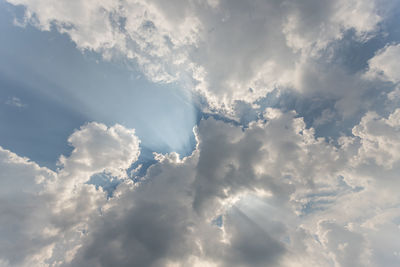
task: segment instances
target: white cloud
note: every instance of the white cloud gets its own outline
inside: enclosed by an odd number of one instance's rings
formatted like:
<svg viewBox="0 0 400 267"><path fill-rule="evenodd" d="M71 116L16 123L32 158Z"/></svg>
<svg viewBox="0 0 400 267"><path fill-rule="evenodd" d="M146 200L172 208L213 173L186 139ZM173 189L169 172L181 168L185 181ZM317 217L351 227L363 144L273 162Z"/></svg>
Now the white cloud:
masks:
<svg viewBox="0 0 400 267"><path fill-rule="evenodd" d="M382 20L377 13L377 1L370 1L366 2L361 0L344 1L340 0L338 1L305 1L301 2L291 1L285 1L283 5L288 5L290 11L286 18L286 22L283 29L289 46L301 50L320 49L326 47L330 41L341 39L344 31L348 29L354 29L359 37L376 30L377 24Z"/></svg>
<svg viewBox="0 0 400 267"><path fill-rule="evenodd" d="M400 44L391 44L393 45L388 45L382 49L378 51L374 57L369 60L369 69L365 76L370 77L375 77L379 78L396 83L400 82Z"/></svg>
<svg viewBox="0 0 400 267"><path fill-rule="evenodd" d="M388 243L384 239L378 240L377 236L397 233L395 203L400 203L396 194L399 184L393 176L400 164L385 169L373 163L350 160L354 157L362 158L362 142L355 144L356 149L344 143L337 148L313 136L313 129L306 129L302 118L295 118L295 113L284 113L270 108L266 112L267 122L255 122L244 131L239 127L211 119L201 122L197 129L198 147L189 158L178 159L176 154L156 157L161 161L151 167L143 182L138 185L127 183L120 185L100 220L92 222L93 230L72 263L73 266L90 265L109 266L141 265L162 266L168 263L184 266L194 258L218 266L378 266L388 264L384 257L398 249L396 242ZM216 226L212 221L222 215L222 228ZM393 185L387 187L389 180ZM380 250L385 245L385 252Z"/></svg>
<svg viewBox="0 0 400 267"><path fill-rule="evenodd" d="M8 98L6 102L4 103L7 105L13 106L18 108L22 108L26 107L26 104L23 103L20 98L19 98L15 96Z"/></svg>
<svg viewBox="0 0 400 267"><path fill-rule="evenodd" d="M311 58L319 57L321 52L330 42L341 39L345 30L354 29L359 37L365 37L374 32L382 19L379 15L378 4L374 1L365 2L360 0L342 1L282 1L184 1L176 0L167 4L163 1L115 1L109 0L80 2L39 0L35 1L17 0L8 0L13 4L26 6L25 20L44 30L49 30L53 24L60 32L67 33L79 48L97 51L107 58L122 56L127 59L136 61L146 76L153 81L158 82L180 81L183 85L199 91L206 96L212 108L216 107L230 109L235 100L254 101L276 88L299 87L294 77L305 67L301 64Z"/></svg>
<svg viewBox="0 0 400 267"><path fill-rule="evenodd" d="M340 137L337 143L316 137L314 128L306 127L305 119L294 112L268 108L246 128L211 118L200 121L195 130L197 145L191 156L181 158L177 153L155 154L156 162L139 183L135 183L126 177L126 170L138 159L140 142L132 129L127 129L120 125L109 127L99 123L88 123L67 138L73 149L70 155L60 157L58 170L54 172L0 147L0 236L0 265L23 266L185 266L199 265L222 266L397 266L399 261L400 243L391 237L399 234L400 113L398 106L385 117L376 112L368 111L352 129L352 135ZM211 110L216 107L229 109L234 100L253 101L275 89L290 88L315 104L319 98L332 102L331 107L324 107L314 125L322 125L335 120L337 116L350 117L362 109L367 110L377 101L367 97L376 84L365 78L376 77L394 83L399 83L398 66L399 45L387 45L369 61L369 70L365 73L350 73L330 60L329 45L342 38L345 31L352 29L360 43L375 32L381 20L377 2L356 0L346 1L188 1L89 1L83 2L36 0L8 0L9 3L26 5L25 19L43 30L49 30L53 25L61 32L67 33L81 50L92 49L107 58L122 58L136 61L147 77L156 82L169 82L177 80L200 91L207 96ZM91 176L102 171L122 181L109 199L102 189L87 183ZM398 90L394 90L384 97L394 102Z"/></svg>
<svg viewBox="0 0 400 267"><path fill-rule="evenodd" d="M371 112L366 114L362 119L359 125L355 126L353 129L353 134L361 139L361 145L358 156L360 156L360 160L374 159L377 164L390 168L397 162L400 160L400 109L396 109L387 119L379 117L376 113Z"/></svg>
<svg viewBox="0 0 400 267"><path fill-rule="evenodd" d="M140 143L138 139L135 135L135 131L131 129L127 129L121 125L117 124L109 128L103 124L93 122L83 126L69 137L68 142L75 148L69 157L61 156L59 162L62 167L62 171L63 175L72 175L76 171L80 173L96 173L104 171L109 173L114 176L121 176L125 175L124 171L138 158L140 152L138 148Z"/></svg>
<svg viewBox="0 0 400 267"><path fill-rule="evenodd" d="M50 230L49 226L48 201L52 198L47 195L42 193L45 189L47 184L50 183L56 179L56 174L48 169L39 167L38 165L7 150L0 148L0 159L1 170L0 179L1 186L0 193L1 204L0 205L0 217L1 225L0 230L2 242L0 242L0 257L4 263L8 263L14 267L18 261L25 259L26 264L37 265L44 261L43 255L46 255L49 248L51 248L53 238L51 231L46 235L46 228Z"/></svg>
<svg viewBox="0 0 400 267"><path fill-rule="evenodd" d="M1 225L0 260L12 266L46 266L51 263L56 264L57 260L68 261L68 256L73 258L74 251L80 246L80 240L87 230L87 222L100 216L100 209L106 200L106 194L101 190L96 190L94 185L85 184L93 174L104 170L120 175L136 160L139 154L139 142L133 131L118 125L108 128L104 125L96 123L91 123L84 126L70 136L69 142L75 147L70 156L61 158L64 167L55 172L41 166L0 147L0 165L1 169L0 180L0 217Z"/></svg>
<svg viewBox="0 0 400 267"><path fill-rule="evenodd" d="M353 130L355 136L343 137L338 147L328 143L322 138L315 138L313 128L307 129L303 120L293 112L284 113L276 109L267 109L263 117L267 120L252 122L247 129L214 119L201 120L196 131L197 146L192 155L182 159L175 153L155 156L159 162L150 167L140 184L124 179L108 201L103 191L85 183L95 172L108 171L119 174L121 169L125 169L138 157L138 141L133 132L118 125L109 128L97 123L87 124L70 136L69 141L75 147L70 157L63 157L64 167L56 173L5 150L1 150L2 188L7 190L0 191L2 220L0 230L4 235L1 259L11 265L26 266L55 263L65 266L164 266L168 264L182 266L196 262L204 262L218 266L335 266L391 266L399 245L396 241L388 242L385 237L398 234L398 173L400 164L394 148L380 144L371 146L370 141L391 140L397 130L398 110L385 119L368 113ZM379 157L386 153L391 164L380 164ZM371 128L371 123L382 126ZM371 156L378 160L367 160Z"/></svg>

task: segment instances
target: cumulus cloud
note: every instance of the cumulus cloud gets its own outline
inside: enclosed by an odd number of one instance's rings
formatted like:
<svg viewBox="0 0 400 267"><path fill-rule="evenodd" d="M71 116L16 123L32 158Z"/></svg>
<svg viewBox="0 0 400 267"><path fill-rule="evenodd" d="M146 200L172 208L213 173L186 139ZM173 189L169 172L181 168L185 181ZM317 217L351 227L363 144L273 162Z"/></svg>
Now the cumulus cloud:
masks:
<svg viewBox="0 0 400 267"><path fill-rule="evenodd" d="M197 130L198 146L191 156L181 159L175 154L157 157L160 162L151 167L141 184L127 183L120 185L102 219L93 222L93 231L73 262L74 266L88 265L101 266L126 266L133 265L166 266L173 263L182 266L196 262L218 266L291 266L328 265L349 266L377 266L387 263L384 257L397 251L398 244L389 244L381 240L377 242L375 233L391 231L397 234L396 224L397 209L392 205L400 200L395 193L399 185L394 176L399 167L398 161L388 167L362 161L365 136L349 137L338 148L314 136L313 129L306 129L303 120L292 113L283 113L278 110L270 109L265 112L266 122L260 121L253 123L244 132L240 127L212 119L202 121ZM381 255L380 245L386 245L385 255ZM390 148L382 146L378 148L382 154ZM386 190L392 191L384 197ZM392 225L389 231L385 225ZM387 183L393 184L389 190Z"/></svg>
<svg viewBox="0 0 400 267"><path fill-rule="evenodd" d="M0 246L0 255L2 266L14 266L24 261L27 265L38 265L46 260L52 248L54 233L52 227L48 225L50 218L48 212L50 196L46 194L39 194L46 189L46 183L53 182L56 178L56 174L48 169L39 167L38 165L7 150L1 148L0 152L1 158L0 164L2 170L0 176L1 187L0 196L1 201L0 210L0 219L1 223L0 232L2 236Z"/></svg>
<svg viewBox="0 0 400 267"><path fill-rule="evenodd" d="M139 141L135 134L134 130L128 129L118 124L109 128L103 124L93 122L83 126L69 137L68 142L75 148L69 157L61 156L59 162L62 167L62 171L63 175L72 175L76 171L80 173L96 173L104 171L114 176L123 176L125 170L139 157Z"/></svg>
<svg viewBox="0 0 400 267"><path fill-rule="evenodd" d="M79 49L97 51L107 59L134 62L151 81L165 83L176 81L202 94L211 117L199 121L194 130L197 145L191 155L183 158L173 151L167 154L154 153L155 162L140 179L131 180L125 173L140 156L140 142L133 130L120 125L109 127L100 123L89 123L72 133L67 141L73 148L71 153L60 157L57 171L52 171L0 147L0 266L398 266L400 261L400 242L392 236L400 235L399 184L400 162L400 110L396 100L399 95L399 44L387 44L364 62L364 66L352 72L334 58L344 39L362 45L375 35L384 19L379 7L384 1L339 0L335 1L224 1L158 1L89 1L7 0L12 4L25 6L25 15L19 23L29 23L43 30L55 29L70 36ZM111 195L90 182L91 176L99 174L118 179L118 185ZM338 138L317 135L314 127L327 125L338 128ZM267 94L275 94L283 102L294 98L294 104L272 108ZM314 122L296 110L312 110ZM245 125L230 120L220 114L234 117Z"/></svg>
<svg viewBox="0 0 400 267"><path fill-rule="evenodd" d="M48 30L52 27L63 33L67 33L80 49L89 49L100 53L106 58L115 58L121 56L137 63L145 75L151 80L157 82L167 82L176 81L205 95L211 108L230 109L235 100L243 100L252 102L277 88L293 88L301 90L295 78L304 68L303 62L320 57L322 52L332 42L341 39L346 31L353 30L361 43L374 34L382 20L377 1L363 1L359 0L343 1L268 1L174 1L167 4L163 1L89 1L74 3L67 1L40 1L8 0L15 5L24 5L26 9L24 21L32 24L43 30Z"/></svg>
<svg viewBox="0 0 400 267"><path fill-rule="evenodd" d="M387 119L379 117L377 114L371 113L366 114L362 119L359 125L355 126L353 129L353 134L360 138L362 144L359 153L365 160L369 158L375 160L377 164L390 168L394 163L400 160L400 155L398 152L400 148L400 109L396 109Z"/></svg>
<svg viewBox="0 0 400 267"><path fill-rule="evenodd" d="M1 171L0 178L1 187L0 196L1 202L0 206L1 220L0 232L2 237L0 257L4 266L45 266L49 264L57 265L59 260L66 263L73 255L75 250L80 246L79 239L85 234L87 222L93 217L98 217L101 206L105 203L106 195L101 189L96 190L94 185L85 184L95 172L106 171L120 175L126 169L136 160L139 154L139 142L133 131L118 125L108 128L104 125L96 123L89 123L71 135L69 141L75 147L69 157L61 157L62 167L56 172L40 166L5 149L1 148Z"/></svg>
<svg viewBox="0 0 400 267"><path fill-rule="evenodd" d="M322 138L315 138L313 128L307 129L303 120L293 112L284 113L276 109L267 109L262 120L251 123L247 129L210 118L200 122L196 130L197 146L192 155L182 159L175 153L155 156L158 162L150 168L139 184L125 178L108 200L103 191L85 183L94 172L125 169L138 157L138 141L133 132L118 125L110 128L94 123L85 125L68 139L75 147L70 157L63 157L64 168L53 172L3 149L1 153L2 181L8 188L1 191L2 231L5 235L1 257L3 262L13 266L28 266L44 264L67 266L207 266L334 266L393 266L399 246L398 242L387 242L381 237L398 234L398 183L396 174L400 169L398 152L389 145L370 145L377 137L392 139L397 128L397 110L387 118L365 116L353 130L354 136L343 137L338 146L328 143ZM372 122L382 125L377 133L371 132L367 125ZM390 155L390 165L379 161L380 155ZM74 187L64 186L74 179ZM110 160L104 161L97 155L103 155ZM92 147L94 139L99 146Z"/></svg>
<svg viewBox="0 0 400 267"><path fill-rule="evenodd" d="M373 58L369 60L369 69L366 75L370 77L375 77L380 78L384 80L390 81L397 84L400 80L400 65L399 61L400 57L400 44L393 44L391 45L386 45L383 49L379 50Z"/></svg>

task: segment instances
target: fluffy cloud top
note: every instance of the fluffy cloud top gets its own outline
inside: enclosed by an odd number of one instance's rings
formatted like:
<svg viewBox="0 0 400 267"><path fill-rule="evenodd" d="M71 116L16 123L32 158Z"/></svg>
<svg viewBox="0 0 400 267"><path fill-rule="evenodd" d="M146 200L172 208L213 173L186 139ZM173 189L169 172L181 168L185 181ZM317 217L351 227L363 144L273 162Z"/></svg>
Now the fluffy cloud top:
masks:
<svg viewBox="0 0 400 267"><path fill-rule="evenodd" d="M2 266L50 266L58 265L58 260L65 262L69 260L80 245L79 241L81 237L87 230L87 223L93 217L99 217L99 210L106 200L106 195L101 189L96 190L94 185L86 184L92 175L98 172L107 171L121 176L123 172L139 157L139 142L133 131L118 125L108 128L103 124L89 123L71 135L68 141L75 147L69 157L62 156L60 160L64 166L56 172L52 171L2 148L0 152L1 158L0 163L1 169L0 180L1 186L0 195L1 203L0 207L1 219L0 231L2 238L0 244L0 255Z"/></svg>
<svg viewBox="0 0 400 267"><path fill-rule="evenodd" d="M400 57L399 59L400 53L400 44L395 44L391 45L388 45L379 51L377 53L369 62L370 69L367 73L368 76L378 77L391 82L396 83L400 82Z"/></svg>
<svg viewBox="0 0 400 267"><path fill-rule="evenodd" d="M366 114L362 119L359 125L353 128L353 134L361 138L362 144L360 153L365 159L374 158L377 164L389 167L400 159L398 151L400 150L400 109L396 109L387 119L379 117L377 114L371 113Z"/></svg>
<svg viewBox="0 0 400 267"><path fill-rule="evenodd" d="M329 44L342 38L346 31L353 30L361 43L375 33L381 20L378 1L351 0L323 1L310 0L306 1L224 1L184 1L176 0L167 2L155 0L115 1L109 0L80 2L39 0L35 1L19 0L7 0L10 4L26 6L24 21L32 24L43 30L48 30L53 26L63 33L67 33L79 48L93 50L102 54L106 58L118 58L122 56L137 63L145 75L153 81L160 82L179 81L184 85L205 95L211 108L221 108L230 109L235 100L243 100L251 102L264 96L276 88L293 88L301 91L305 85L297 83L307 62L316 58L320 58Z"/></svg>
<svg viewBox="0 0 400 267"><path fill-rule="evenodd" d="M75 148L69 157L61 156L59 162L62 167L62 171L64 175L70 175L74 172L86 172L90 174L96 173L104 171L109 173L114 176L123 176L125 170L139 157L139 141L135 134L134 130L127 129L118 124L110 128L102 124L92 122L83 126L69 137L68 142Z"/></svg>
<svg viewBox="0 0 400 267"><path fill-rule="evenodd" d="M118 125L110 128L94 123L85 125L68 139L76 147L71 155L63 158L64 168L54 173L6 150L1 150L2 182L9 189L1 191L1 230L3 234L1 261L12 266L50 265L75 266L230 266L395 266L399 245L398 241L386 242L383 237L398 234L399 198L397 192L400 186L396 174L400 169L398 150L384 144L372 145L375 139L390 140L398 136L398 109L386 119L367 114L353 130L354 136L343 137L339 146L330 145L322 138L315 138L313 129L307 129L302 119L292 112L284 113L275 109L267 109L264 115L266 120L253 122L246 130L228 123L211 119L201 121L196 131L198 145L191 156L181 159L175 153L157 156L158 163L150 167L142 182L134 183L129 179L123 180L109 200L101 189L85 183L94 172L125 168L138 156L138 141L133 132ZM390 165L380 162L382 155L390 155ZM377 132L371 131L370 122L382 125ZM75 180L73 189L64 186L67 180ZM105 162L98 158L99 154L113 156ZM135 150L127 156L125 146ZM86 164L76 164L78 157ZM363 160L375 156L376 161ZM105 168L95 167L100 162ZM98 146L91 147L95 139Z"/></svg>
<svg viewBox="0 0 400 267"><path fill-rule="evenodd" d="M74 132L67 140L73 147L72 154L60 157L58 171L52 171L0 147L0 266L320 266L400 266L400 241L392 237L400 235L400 182L400 136L399 81L399 44L391 43L372 53L362 66L352 72L338 61L337 54L347 41L362 45L376 34L385 18L381 8L387 1L337 0L275 1L207 0L91 1L7 0L12 4L25 6L24 23L30 23L43 30L54 28L69 35L79 49L96 51L106 58L136 63L147 77L156 83L177 81L201 94L211 115L195 127L196 146L191 155L181 158L177 153L155 154L155 162L140 179L131 180L126 172L139 157L140 143L133 130L120 125L108 127L100 123L89 123ZM100 174L120 180L112 195L107 195L102 188L89 183L92 175ZM294 96L293 104L274 108L268 102L268 93L274 93L282 103ZM321 137L313 126L327 126L337 129L338 137L330 134ZM245 126L224 116L223 108L240 121L248 122ZM319 114L299 114L300 105Z"/></svg>

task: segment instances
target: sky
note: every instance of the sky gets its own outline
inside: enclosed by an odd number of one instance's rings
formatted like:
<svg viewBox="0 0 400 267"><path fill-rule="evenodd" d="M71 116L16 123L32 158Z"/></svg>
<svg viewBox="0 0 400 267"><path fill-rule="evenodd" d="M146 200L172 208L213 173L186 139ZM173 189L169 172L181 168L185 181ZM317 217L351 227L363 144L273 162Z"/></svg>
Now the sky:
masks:
<svg viewBox="0 0 400 267"><path fill-rule="evenodd" d="M400 266L400 260L400 217L400 3L395 0L123 0L82 1L58 0L0 0L0 267L51 266L149 266L154 267L169 266L274 266L291 267L314 266Z"/></svg>

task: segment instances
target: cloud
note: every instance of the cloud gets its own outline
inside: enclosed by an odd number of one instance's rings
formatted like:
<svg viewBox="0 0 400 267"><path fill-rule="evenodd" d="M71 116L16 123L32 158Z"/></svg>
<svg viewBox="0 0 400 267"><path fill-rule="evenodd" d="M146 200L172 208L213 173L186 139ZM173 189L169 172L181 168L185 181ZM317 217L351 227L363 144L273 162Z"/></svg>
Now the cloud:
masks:
<svg viewBox="0 0 400 267"><path fill-rule="evenodd" d="M13 106L18 108L22 108L26 107L26 104L23 103L20 98L13 96L14 97L10 97L5 103L7 105Z"/></svg>
<svg viewBox="0 0 400 267"><path fill-rule="evenodd" d="M57 265L58 259L66 263L80 245L80 238L85 235L87 222L100 215L99 210L106 200L106 195L101 189L96 190L94 185L85 184L95 172L107 171L119 175L135 161L139 154L139 142L133 131L118 125L108 128L104 125L96 123L89 123L71 135L68 141L75 147L69 157L61 157L62 167L56 172L52 171L2 148L0 152L1 158L0 162L2 171L0 175L1 188L0 193L1 202L0 206L1 220L0 232L2 237L0 257L5 266L42 266L50 262Z"/></svg>
<svg viewBox="0 0 400 267"><path fill-rule="evenodd" d="M96 173L104 171L109 173L114 176L123 176L125 171L139 156L139 140L135 135L135 131L131 129L127 129L121 125L117 124L109 128L103 124L93 122L83 126L69 137L68 142L75 148L69 157L61 156L59 162L62 167L62 171L63 175L72 175L76 171L80 173Z"/></svg>
<svg viewBox="0 0 400 267"><path fill-rule="evenodd" d="M262 97L276 88L294 88L300 90L294 78L304 69L303 63L321 56L330 43L342 39L345 32L351 30L355 31L358 42L363 42L372 36L377 31L379 23L384 19L380 15L379 4L375 1L364 2L359 0L343 1L282 1L173 1L167 5L162 1L87 1L83 3L72 3L68 1L41 1L9 0L13 5L24 5L26 9L24 20L43 30L48 30L54 27L62 33L67 33L80 49L97 51L107 58L121 58L129 62L134 61L147 77L154 82L166 82L179 81L182 85L195 90L205 96L211 109L218 108L231 110L235 100L242 100L252 102Z"/></svg>
<svg viewBox="0 0 400 267"><path fill-rule="evenodd" d="M352 72L335 58L343 41L364 46L375 35L385 18L377 1L232 1L100 1L72 2L9 0L13 4L26 6L24 21L44 30L56 29L69 35L79 49L97 51L107 59L134 62L151 81L166 83L176 81L201 93L212 116L201 120L195 128L196 147L190 156L182 158L175 152L154 155L155 162L140 179L132 181L125 173L140 155L140 142L134 130L117 125L110 127L95 122L86 124L71 134L67 141L73 148L72 153L59 157L59 169L52 171L0 147L0 235L0 265L9 266L301 266L396 266L400 260L400 242L395 238L399 233L400 111L396 102L397 94L399 44L390 44L377 51L373 57L364 61L369 67ZM92 176L100 173L119 180L116 190L107 195L101 186L90 184ZM337 128L338 138L318 137L313 126L327 125ZM280 110L267 101L273 93L281 103ZM247 124L233 123L229 116Z"/></svg>
<svg viewBox="0 0 400 267"><path fill-rule="evenodd" d="M181 159L177 153L156 154L157 163L151 166L139 183L124 178L121 172L137 159L139 143L133 131L118 125L108 128L102 124L90 123L73 133L68 141L75 147L69 157L62 157L63 167L53 172L2 148L1 153L2 175L1 212L4 253L0 254L2 261L11 265L24 266L47 264L66 266L183 266L187 265L236 266L303 266L315 265L364 266L390 266L395 260L398 242L389 243L379 237L398 234L398 187L397 174L400 169L399 160L391 146L370 144L378 138L390 140L397 128L397 110L385 119L368 113L353 130L354 136L344 136L336 146L314 136L314 130L306 127L304 121L293 112L285 112L275 109L266 109L264 119L252 122L247 129L210 118L201 121L196 130L197 146L190 156ZM119 175L121 182L109 199L102 189L86 183L93 174L105 171ZM379 161L380 155L391 155L389 163ZM382 126L370 128L371 122Z"/></svg>
<svg viewBox="0 0 400 267"><path fill-rule="evenodd" d="M355 126L353 129L353 134L361 139L362 146L360 148L359 155L365 160L374 159L377 164L391 168L393 164L400 160L400 109L396 109L387 119L379 117L376 113L371 112L366 114L362 119L359 125Z"/></svg>
<svg viewBox="0 0 400 267"><path fill-rule="evenodd" d="M389 167L380 166L372 162L363 162L363 136L349 137L338 148L314 137L313 129L306 129L302 118L296 118L295 113L284 113L270 108L265 114L266 122L260 121L253 123L245 130L225 122L210 119L201 121L196 132L198 146L191 156L181 159L175 154L157 156L159 162L152 166L140 184L127 182L119 186L100 219L92 222L91 231L72 262L72 266L92 265L97 266L127 266L132 265L165 266L172 263L182 267L195 261L222 266L296 266L323 265L353 266L379 266L387 262L383 258L397 250L397 244L389 244L382 240L376 242L375 233L397 232L396 211L392 205L400 202L395 192L399 186L394 174L400 168L398 161ZM384 197L387 187L387 183L393 183L389 193ZM380 255L382 245L386 246L385 256ZM220 224L213 222L220 216ZM384 225L392 225L389 231Z"/></svg>
<svg viewBox="0 0 400 267"><path fill-rule="evenodd" d="M388 81L392 82L396 84L396 83L400 82L400 65L399 61L400 55L400 44L392 44L384 47L383 49L379 50L373 58L369 60L369 69L367 73L366 72L367 77L376 77Z"/></svg>
<svg viewBox="0 0 400 267"><path fill-rule="evenodd" d="M52 198L46 194L39 194L45 190L46 185L45 181L50 182L56 180L56 174L48 169L39 167L38 165L7 150L0 148L0 155L1 172L0 177L1 186L0 197L1 201L0 208L0 218L1 224L0 231L2 238L0 245L0 257L5 267L9 264L14 266L23 261L28 265L37 265L44 261L51 251L54 238L52 229L49 225L49 212L48 214L49 203Z"/></svg>

